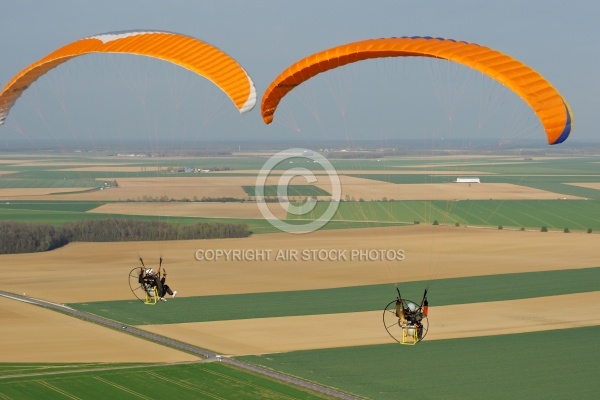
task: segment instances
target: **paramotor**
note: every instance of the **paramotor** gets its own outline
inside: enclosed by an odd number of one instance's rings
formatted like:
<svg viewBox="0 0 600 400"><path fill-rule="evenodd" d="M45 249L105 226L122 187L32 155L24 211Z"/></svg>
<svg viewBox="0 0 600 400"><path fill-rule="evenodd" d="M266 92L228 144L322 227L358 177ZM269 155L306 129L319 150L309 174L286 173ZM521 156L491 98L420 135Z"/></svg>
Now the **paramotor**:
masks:
<svg viewBox="0 0 600 400"><path fill-rule="evenodd" d="M386 305L383 314L383 323L386 330L391 337L400 344L413 345L424 339L427 334L429 326L428 317L428 310L427 289L425 289L423 299L420 304L407 299L402 298L400 292L396 286L398 297Z"/></svg>
<svg viewBox="0 0 600 400"><path fill-rule="evenodd" d="M128 278L130 289L136 298L145 304L156 304L160 298L160 294L164 295L161 285L161 273L166 275L166 271L162 267L162 256L160 259L158 272L154 272L151 268L147 268L144 263L141 257L139 259L143 267L134 267L129 273L129 278Z"/></svg>

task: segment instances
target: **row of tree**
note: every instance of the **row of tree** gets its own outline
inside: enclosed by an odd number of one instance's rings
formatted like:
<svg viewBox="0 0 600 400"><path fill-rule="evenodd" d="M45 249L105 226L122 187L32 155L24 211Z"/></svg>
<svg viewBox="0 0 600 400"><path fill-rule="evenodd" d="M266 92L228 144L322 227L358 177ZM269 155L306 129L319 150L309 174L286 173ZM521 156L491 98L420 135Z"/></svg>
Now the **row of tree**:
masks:
<svg viewBox="0 0 600 400"><path fill-rule="evenodd" d="M59 227L46 224L32 224L9 221L0 223L0 254L7 254L39 252L52 250L76 241L91 242L147 241L174 240L189 240L219 238L237 238L250 236L250 232L246 224L207 223L200 223L185 225L154 221L143 221L131 219L104 219L100 220L84 220L67 223Z"/></svg>

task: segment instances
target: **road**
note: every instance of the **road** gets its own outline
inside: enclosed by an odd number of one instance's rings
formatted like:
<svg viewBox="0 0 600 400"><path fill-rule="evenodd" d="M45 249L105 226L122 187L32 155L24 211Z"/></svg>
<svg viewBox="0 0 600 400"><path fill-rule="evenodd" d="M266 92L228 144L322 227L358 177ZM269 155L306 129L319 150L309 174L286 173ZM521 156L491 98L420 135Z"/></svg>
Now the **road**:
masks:
<svg viewBox="0 0 600 400"><path fill-rule="evenodd" d="M128 325L96 315L73 309L62 304L54 303L43 300L4 291L0 291L0 296L11 299L28 303L39 306L103 326L110 328L176 349L183 351L202 357L204 362L223 362L241 369L245 370L296 386L335 398L350 400L359 400L364 399L340 391L311 382L275 371L227 357L222 356L209 350L153 333Z"/></svg>

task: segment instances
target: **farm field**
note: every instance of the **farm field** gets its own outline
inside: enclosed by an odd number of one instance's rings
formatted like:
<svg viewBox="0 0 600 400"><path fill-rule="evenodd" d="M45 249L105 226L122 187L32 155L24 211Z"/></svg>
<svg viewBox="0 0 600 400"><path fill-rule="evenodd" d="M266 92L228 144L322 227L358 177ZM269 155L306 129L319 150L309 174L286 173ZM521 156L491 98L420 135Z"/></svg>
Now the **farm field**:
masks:
<svg viewBox="0 0 600 400"><path fill-rule="evenodd" d="M330 227L305 235L292 235L271 230L253 202L117 202L119 187L91 192L68 188L68 194L49 194L35 187L12 188L7 180L0 184L0 220L37 221L57 213L54 222L104 216L121 219L125 215L184 223L189 219L253 221L259 229L249 238L167 242L73 243L50 252L0 255L3 278L0 290L21 294L91 312L217 352L282 371L369 398L398 398L401 389L389 374L399 359L410 359L411 370L432 372L419 384L447 387L460 398L478 398L490 384L490 374L517 382L512 388L525 397L539 392L540 381L559 379L559 372L545 368L534 374L530 367L556 354L565 370L577 371L579 364L593 370L595 351L588 351L600 325L600 264L594 251L600 226L596 190L600 176L583 173L591 159L549 159L533 163L517 158L493 159L489 164L477 158L468 166L461 160L461 171L481 171L481 177L492 175L494 181L465 187L448 181L436 182L452 158L435 162L419 160L390 161L386 168L371 166L375 176L352 176L369 162L342 161L336 166L348 185L347 194L365 201L342 201ZM191 363L158 367L157 375L172 382L202 368L218 368L208 374L233 374L181 352L6 298L0 298L0 313L10 326L4 340L12 345L0 355L0 366L63 363ZM393 343L381 324L382 307L395 297L395 281L408 298L419 300L425 285L430 289L430 330L424 342L412 348ZM150 184L172 189L169 193L200 198L207 192L188 191L194 185L223 188L209 195L247 198L241 187L253 182L257 166L248 160L246 177L217 173L207 177L161 177L160 184L149 177L109 177L133 186L131 192L154 197ZM132 296L127 280L139 257L154 267L161 256L177 297L155 306L144 306ZM131 174L139 167L99 163L89 170L74 163L72 171L57 161L36 162L30 159L0 163L4 178L40 168L57 167L47 178L52 180L68 172L83 180L104 172ZM574 391L584 397L598 388L589 374L572 375L569 381L546 386L543 398L555 398ZM114 372L93 373L97 382L139 388L134 379L113 380ZM2 379L8 393L33 378ZM496 384L494 395L509 397L512 389ZM381 258L390 250L405 257L393 260ZM529 171L529 178L515 181L511 176ZM461 390L473 380L478 382L468 394ZM458 377L457 362L471 375ZM64 387L88 384L75 379ZM426 178L420 173L430 169L437 172ZM283 210L277 217L295 220ZM23 175L12 183L25 186ZM90 345L95 337L101 338L98 347ZM227 258L236 249L241 258ZM442 394L435 389L431 394L434 399Z"/></svg>
<svg viewBox="0 0 600 400"><path fill-rule="evenodd" d="M25 365L21 364L8 365L3 368L4 374L13 375L15 370L22 373L29 373L28 376L4 377L0 385L4 398L33 398L58 399L66 397L73 398L109 398L130 399L143 398L152 399L173 396L181 398L232 398L231 393L244 393L242 398L253 399L281 399L300 398L308 400L325 399L326 397L315 395L275 381L267 379L217 363L181 363L173 365L163 364L142 365L68 364L42 366L38 364ZM57 371L66 368L73 370L66 373ZM153 384L149 385L149 379Z"/></svg>

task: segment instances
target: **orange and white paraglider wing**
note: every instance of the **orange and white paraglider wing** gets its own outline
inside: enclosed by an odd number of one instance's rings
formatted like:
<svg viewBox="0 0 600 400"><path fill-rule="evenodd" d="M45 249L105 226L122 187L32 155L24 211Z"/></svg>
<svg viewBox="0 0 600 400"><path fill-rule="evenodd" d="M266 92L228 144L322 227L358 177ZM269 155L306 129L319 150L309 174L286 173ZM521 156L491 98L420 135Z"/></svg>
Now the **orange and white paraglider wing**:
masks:
<svg viewBox="0 0 600 400"><path fill-rule="evenodd" d="M175 33L155 31L128 31L102 34L78 40L62 47L22 70L6 85L0 94L0 124L3 124L11 108L22 93L41 76L61 64L75 57L93 53L122 53L146 56L167 61L192 71L210 80L227 94L241 113L250 111L256 103L256 92L252 80L243 68L230 56L213 46L191 37Z"/></svg>
<svg viewBox="0 0 600 400"><path fill-rule="evenodd" d="M472 43L461 42L449 39L426 37L403 37L397 38L371 39L342 45L314 54L295 63L282 72L270 85L265 92L261 104L261 112L264 122L270 124L278 105L284 96L300 84L318 74L351 63L367 59L387 57L432 57L456 62L474 69L507 86L527 103L539 118L546 133L549 144L556 144L565 141L571 132L572 115L568 104L560 94L546 79L533 69L511 57L498 51Z"/></svg>

